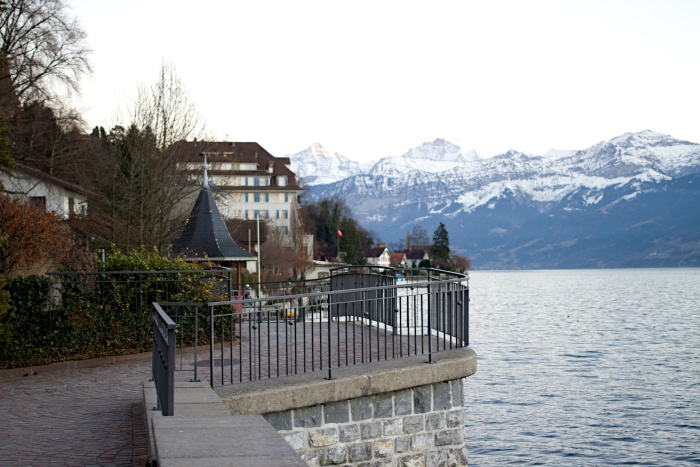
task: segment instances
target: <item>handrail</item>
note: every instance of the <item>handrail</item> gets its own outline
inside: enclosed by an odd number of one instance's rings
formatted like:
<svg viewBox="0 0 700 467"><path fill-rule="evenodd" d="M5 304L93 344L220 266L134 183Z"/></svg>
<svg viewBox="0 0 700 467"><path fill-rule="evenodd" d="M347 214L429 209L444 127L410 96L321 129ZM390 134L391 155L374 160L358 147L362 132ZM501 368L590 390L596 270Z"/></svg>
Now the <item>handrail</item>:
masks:
<svg viewBox="0 0 700 467"><path fill-rule="evenodd" d="M337 368L417 355L426 355L430 364L434 353L469 345L468 275L432 269L421 270L422 275L400 283L396 281L398 269L366 267L339 268L329 279L328 285L321 290L262 297L247 297L209 303L210 339L210 374L215 374L214 361L220 360L220 385L315 371L328 371L328 379L333 379L333 370ZM238 345L234 346L231 336L235 324ZM219 343L215 356L215 341ZM213 387L215 378L210 379Z"/></svg>
<svg viewBox="0 0 700 467"><path fill-rule="evenodd" d="M156 386L157 400L157 408L161 410L164 416L170 416L174 415L174 378L176 343L176 324L168 315L157 302L153 302L155 310L153 322L152 376Z"/></svg>

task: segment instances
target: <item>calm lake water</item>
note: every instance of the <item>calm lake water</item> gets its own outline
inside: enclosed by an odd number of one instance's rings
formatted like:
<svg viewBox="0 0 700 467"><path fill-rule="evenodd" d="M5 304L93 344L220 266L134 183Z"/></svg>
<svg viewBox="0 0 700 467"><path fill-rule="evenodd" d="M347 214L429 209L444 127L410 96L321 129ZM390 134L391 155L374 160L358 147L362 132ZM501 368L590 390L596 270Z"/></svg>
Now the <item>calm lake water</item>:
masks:
<svg viewBox="0 0 700 467"><path fill-rule="evenodd" d="M470 466L531 465L647 465L670 466L700 464L700 269L634 269L630 270L480 271L471 272L470 341L478 356L478 372L465 380L466 429Z"/></svg>

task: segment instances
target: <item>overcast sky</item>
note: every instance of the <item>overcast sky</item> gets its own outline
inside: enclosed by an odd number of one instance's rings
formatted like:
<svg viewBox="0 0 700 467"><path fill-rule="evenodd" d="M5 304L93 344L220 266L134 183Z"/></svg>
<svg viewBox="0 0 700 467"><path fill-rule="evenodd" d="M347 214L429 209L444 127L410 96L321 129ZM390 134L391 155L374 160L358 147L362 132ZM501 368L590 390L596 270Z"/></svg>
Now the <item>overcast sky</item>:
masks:
<svg viewBox="0 0 700 467"><path fill-rule="evenodd" d="M162 62L171 62L186 86L211 136L219 140L256 141L276 156L290 155L318 142L354 160L364 161L399 155L424 142L442 138L488 157L513 149L541 155L550 149L583 149L623 133L650 129L700 144L700 0L481 1L237 1L123 0L119 1L68 0L89 38L94 75L83 80L80 106L89 125L112 125L134 95L138 85L155 83Z"/></svg>

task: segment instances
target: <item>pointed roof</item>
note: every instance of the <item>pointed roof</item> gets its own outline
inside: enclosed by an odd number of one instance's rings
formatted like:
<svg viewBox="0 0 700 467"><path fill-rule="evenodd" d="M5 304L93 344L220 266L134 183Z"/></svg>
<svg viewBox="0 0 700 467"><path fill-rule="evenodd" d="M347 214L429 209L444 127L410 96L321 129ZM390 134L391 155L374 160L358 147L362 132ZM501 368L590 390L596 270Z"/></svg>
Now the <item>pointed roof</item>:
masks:
<svg viewBox="0 0 700 467"><path fill-rule="evenodd" d="M246 251L233 240L220 214L208 184L207 167L205 160L205 181L183 230L178 239L174 244L172 250L173 255L182 257L186 260L195 261L242 261L255 260L257 256Z"/></svg>

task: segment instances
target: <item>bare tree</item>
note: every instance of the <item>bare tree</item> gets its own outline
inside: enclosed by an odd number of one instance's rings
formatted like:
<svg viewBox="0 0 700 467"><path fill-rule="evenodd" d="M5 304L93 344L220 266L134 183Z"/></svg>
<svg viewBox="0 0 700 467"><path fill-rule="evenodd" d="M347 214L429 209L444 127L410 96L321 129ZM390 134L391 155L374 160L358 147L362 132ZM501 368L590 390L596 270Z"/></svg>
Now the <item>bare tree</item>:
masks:
<svg viewBox="0 0 700 467"><path fill-rule="evenodd" d="M425 246L430 244L430 242L427 231L420 225L415 225L413 228L409 238L410 242L408 246L413 247L420 247Z"/></svg>
<svg viewBox="0 0 700 467"><path fill-rule="evenodd" d="M176 166L184 155L191 156L191 148L187 145L179 145L174 143L200 136L203 130L194 108L183 85L172 66L163 64L157 82L151 86L141 86L130 112L131 123L127 126L115 126L108 136L104 131L93 132L101 140L102 155L100 170L91 170L93 189L98 195L95 202L97 215L93 217L103 238L127 250L141 246L162 248L177 237L192 206L184 206L183 202L197 187L187 182L187 175Z"/></svg>
<svg viewBox="0 0 700 467"><path fill-rule="evenodd" d="M54 100L60 86L68 92L78 91L78 84L81 76L91 71L88 56L91 51L86 47L86 34L80 27L76 19L68 15L66 3L62 0L4 0L0 5L0 84L0 97L4 102L7 95L11 94L21 102L36 101L45 102Z"/></svg>

